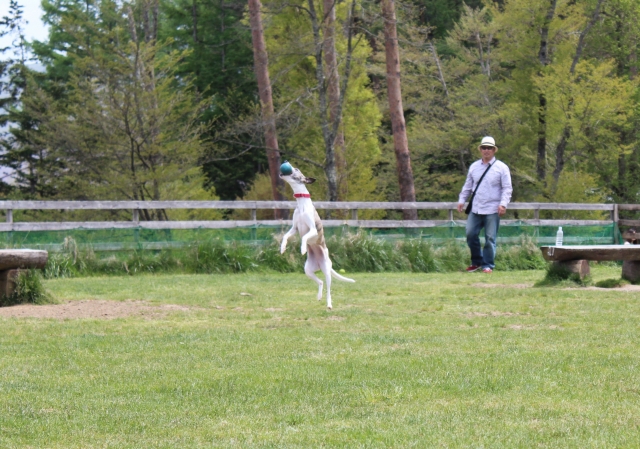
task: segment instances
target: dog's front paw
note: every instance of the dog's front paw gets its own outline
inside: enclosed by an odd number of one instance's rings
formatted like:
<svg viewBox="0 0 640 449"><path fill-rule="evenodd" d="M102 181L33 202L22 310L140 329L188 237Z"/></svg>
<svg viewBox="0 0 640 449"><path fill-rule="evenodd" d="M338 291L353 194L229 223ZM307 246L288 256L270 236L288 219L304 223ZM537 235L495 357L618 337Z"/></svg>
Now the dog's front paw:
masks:
<svg viewBox="0 0 640 449"><path fill-rule="evenodd" d="M304 255L307 253L307 246L305 245L301 247L301 254Z"/></svg>
<svg viewBox="0 0 640 449"><path fill-rule="evenodd" d="M286 247L284 244L282 247L281 245L280 252L282 255L285 252L286 248Z"/></svg>

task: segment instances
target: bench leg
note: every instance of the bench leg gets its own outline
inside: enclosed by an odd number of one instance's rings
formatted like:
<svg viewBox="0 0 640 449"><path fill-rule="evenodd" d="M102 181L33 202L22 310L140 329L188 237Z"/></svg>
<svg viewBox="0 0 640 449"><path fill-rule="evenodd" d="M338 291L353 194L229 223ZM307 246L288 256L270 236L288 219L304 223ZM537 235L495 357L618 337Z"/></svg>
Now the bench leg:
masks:
<svg viewBox="0 0 640 449"><path fill-rule="evenodd" d="M21 270L17 269L9 269L0 271L0 297L11 296L15 292L16 286L16 281Z"/></svg>
<svg viewBox="0 0 640 449"><path fill-rule="evenodd" d="M632 283L636 283L640 282L640 261L623 261L622 270L622 278L627 280Z"/></svg>
<svg viewBox="0 0 640 449"><path fill-rule="evenodd" d="M584 279L584 277L590 275L590 268L588 260L581 259L583 260L559 261L554 263L565 268L571 272L579 275L580 279Z"/></svg>

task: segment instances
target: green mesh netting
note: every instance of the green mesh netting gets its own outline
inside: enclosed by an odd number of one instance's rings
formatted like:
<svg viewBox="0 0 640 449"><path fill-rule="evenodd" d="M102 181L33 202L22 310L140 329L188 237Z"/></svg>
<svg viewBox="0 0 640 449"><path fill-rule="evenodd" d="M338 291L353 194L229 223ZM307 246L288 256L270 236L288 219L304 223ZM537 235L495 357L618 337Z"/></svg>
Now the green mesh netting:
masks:
<svg viewBox="0 0 640 449"><path fill-rule="evenodd" d="M93 230L82 229L61 231L4 232L0 240L5 248L20 248L45 249L53 252L64 250L65 241L73 240L74 244L81 248L91 248L96 251L124 250L129 249L156 249L184 247L198 241L206 241L212 239L243 242L251 244L262 244L274 241L274 237L288 230L288 226L259 226L254 227L227 229L156 230L140 229L115 229ZM465 231L464 222L451 222L442 226L423 228L368 229L345 226L324 229L326 237L347 235L359 232L366 232L379 238L390 239L420 238L429 240L436 244L456 239L461 241L465 240ZM564 245L588 245L621 243L617 226L614 223L588 226L563 226ZM517 244L524 236L528 236L540 246L555 244L556 226L534 226L517 224L501 224L498 241L501 244Z"/></svg>

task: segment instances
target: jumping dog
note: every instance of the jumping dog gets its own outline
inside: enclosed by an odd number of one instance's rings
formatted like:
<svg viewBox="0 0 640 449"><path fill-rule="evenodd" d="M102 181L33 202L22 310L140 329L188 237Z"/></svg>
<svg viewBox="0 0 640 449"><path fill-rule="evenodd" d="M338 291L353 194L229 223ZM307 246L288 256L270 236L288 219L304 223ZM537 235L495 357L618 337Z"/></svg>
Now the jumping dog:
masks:
<svg viewBox="0 0 640 449"><path fill-rule="evenodd" d="M329 253L325 243L322 222L312 202L306 185L315 182L314 178L306 178L299 169L293 167L287 161L281 165L280 178L287 182L292 188L298 205L294 211L292 228L284 234L281 244L281 255L286 250L287 240L298 231L301 238L301 254L308 254L305 266L305 274L319 285L317 299L322 300L323 282L315 274L319 269L324 273L327 293L327 308L332 310L331 294L330 290L332 277L345 282L355 282L354 280L342 276L332 269L332 263L329 257Z"/></svg>

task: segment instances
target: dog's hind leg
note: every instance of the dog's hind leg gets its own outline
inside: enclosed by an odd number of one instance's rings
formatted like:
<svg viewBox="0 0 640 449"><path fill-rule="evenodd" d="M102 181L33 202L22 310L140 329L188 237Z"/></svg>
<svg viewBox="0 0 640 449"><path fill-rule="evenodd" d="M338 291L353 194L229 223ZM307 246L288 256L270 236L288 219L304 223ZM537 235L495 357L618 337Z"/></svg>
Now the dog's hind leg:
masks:
<svg viewBox="0 0 640 449"><path fill-rule="evenodd" d="M320 269L325 276L326 289L327 303L327 308L331 310L332 309L331 290L332 263L329 257L328 250L326 247L318 247L318 264Z"/></svg>
<svg viewBox="0 0 640 449"><path fill-rule="evenodd" d="M313 251L309 251L308 257L305 266L305 273L307 276L318 284L318 292L317 299L320 300L322 299L323 287L323 281L318 278L315 274L315 271L319 268Z"/></svg>

